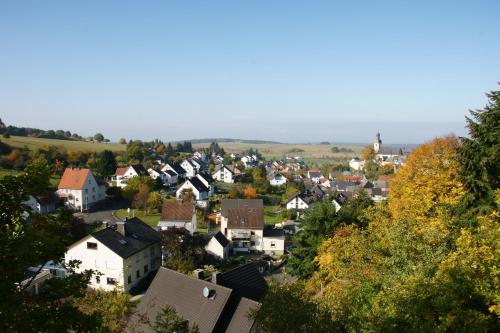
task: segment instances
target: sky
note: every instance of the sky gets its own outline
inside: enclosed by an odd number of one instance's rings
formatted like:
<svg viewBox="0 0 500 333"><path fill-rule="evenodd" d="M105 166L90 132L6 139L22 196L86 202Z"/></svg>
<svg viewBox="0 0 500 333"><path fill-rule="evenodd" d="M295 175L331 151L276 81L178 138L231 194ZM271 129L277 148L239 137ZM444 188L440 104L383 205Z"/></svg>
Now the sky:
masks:
<svg viewBox="0 0 500 333"><path fill-rule="evenodd" d="M7 125L68 130L85 136L101 132L113 141L120 138L150 140L156 138L166 141L218 137L269 140L285 142L372 142L378 130L384 143L421 143L446 134L466 135L464 118L470 109L483 108L487 102L485 92L499 89L500 73L500 0L450 1L293 1L215 1L48 1L0 1L0 117Z"/></svg>

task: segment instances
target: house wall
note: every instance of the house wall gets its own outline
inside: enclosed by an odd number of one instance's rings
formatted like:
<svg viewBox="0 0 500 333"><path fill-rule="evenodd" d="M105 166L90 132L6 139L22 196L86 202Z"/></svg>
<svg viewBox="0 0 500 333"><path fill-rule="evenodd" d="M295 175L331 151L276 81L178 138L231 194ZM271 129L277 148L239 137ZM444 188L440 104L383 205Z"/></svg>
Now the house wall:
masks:
<svg viewBox="0 0 500 333"><path fill-rule="evenodd" d="M285 241L284 237L263 237L263 240L262 251L267 252L265 253L283 254L285 249Z"/></svg>
<svg viewBox="0 0 500 333"><path fill-rule="evenodd" d="M229 246L223 247L213 236L206 246L205 249L208 253L217 257L221 259L225 259L229 257Z"/></svg>
<svg viewBox="0 0 500 333"><path fill-rule="evenodd" d="M104 199L105 197L105 186L99 186L97 182L90 171L82 189L60 189L56 192L58 196L66 197L66 203L74 207L78 210L85 210L91 207L91 205ZM72 199L68 198L72 195Z"/></svg>
<svg viewBox="0 0 500 333"><path fill-rule="evenodd" d="M283 185L287 183L287 181L286 177L282 177L278 178L274 177L270 182L270 185L273 186L278 186Z"/></svg>
<svg viewBox="0 0 500 333"><path fill-rule="evenodd" d="M287 210L296 209L308 209L309 207L301 198L297 197L293 198L295 199L290 200L287 204Z"/></svg>
<svg viewBox="0 0 500 333"><path fill-rule="evenodd" d="M190 232L192 235L197 229L197 227L196 214L193 214L191 221L187 222L177 221L164 221L160 220L158 223L158 227L161 227L163 231L169 228L184 228Z"/></svg>
<svg viewBox="0 0 500 333"><path fill-rule="evenodd" d="M161 265L161 248L160 244L155 244L146 248L139 252L124 260L124 264L123 275L124 281L125 291L129 291L133 287L141 280L149 274L153 270L157 268ZM128 279L129 275L131 279L131 283L128 283ZM139 277L137 277L137 271L139 271ZM147 271L145 270L145 266L147 266Z"/></svg>
<svg viewBox="0 0 500 333"><path fill-rule="evenodd" d="M99 283L94 275L91 280L88 286L93 289L101 289L109 291L114 289L115 287L124 288L124 266L123 259L118 255L112 251L99 241L92 236L88 236L75 244L69 248L65 255L65 262L67 263L71 260L78 260L82 262L76 270L77 272L81 272L87 269L91 269L104 274L99 277ZM87 242L97 243L97 250L87 248ZM107 284L107 277L116 279L117 283L116 285Z"/></svg>
<svg viewBox="0 0 500 333"><path fill-rule="evenodd" d="M220 181L227 183L234 183L234 178L233 173L224 167L225 168L222 168L212 174L212 177L217 180Z"/></svg>
<svg viewBox="0 0 500 333"><path fill-rule="evenodd" d="M186 160L184 160L181 164L181 166L185 169L187 173L187 177L190 178L195 176L196 174L196 170L190 162Z"/></svg>
<svg viewBox="0 0 500 333"><path fill-rule="evenodd" d="M200 192L188 181L187 181L183 183L176 192L176 198L179 199L181 198L182 191L186 189L191 189L196 200L203 200L200 195Z"/></svg>

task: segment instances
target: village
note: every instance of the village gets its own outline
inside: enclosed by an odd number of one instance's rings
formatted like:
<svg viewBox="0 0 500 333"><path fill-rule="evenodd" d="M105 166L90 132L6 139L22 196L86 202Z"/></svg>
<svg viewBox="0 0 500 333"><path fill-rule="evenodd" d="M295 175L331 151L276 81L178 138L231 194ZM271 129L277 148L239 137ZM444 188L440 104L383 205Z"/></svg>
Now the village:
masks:
<svg viewBox="0 0 500 333"><path fill-rule="evenodd" d="M186 154L169 156L154 153L154 166L147 168L141 163L118 166L114 174L107 178L100 177L87 168L69 166L64 170L56 191L42 198L31 194L25 204L38 214L54 214L58 206L64 206L74 211L74 216L80 219L89 232L67 248L63 263L80 262L76 272L91 270L98 272L90 281L88 288L108 291L119 290L134 295L141 302L138 309L153 318L161 305L175 306L181 316L188 318L194 302L198 308L196 322L204 332L213 332L225 326L227 332L250 332L255 322L242 314L257 306L266 292L269 283L285 283L296 278L287 273L287 261L292 253L294 236L301 233L302 220L310 208L321 203L329 205L336 214L349 202L361 195L375 204L385 201L389 192L389 176L404 164L408 151L385 147L378 132L372 146L367 146L363 154L369 158L355 157L336 170L307 165L300 156L286 157L282 160L266 161L258 151L251 150L240 154L224 154L224 150L216 143L212 143L209 149L202 149ZM29 286L26 291L36 295L48 279L65 277L70 274L58 260L54 259L29 270L28 278L20 284ZM370 164L385 172L369 179L365 171ZM221 310L231 306L232 316L224 317ZM213 313L200 311L206 306L219 309ZM133 186L129 201L123 199ZM117 210L112 204L117 201L121 206ZM177 293L182 289L182 297Z"/></svg>

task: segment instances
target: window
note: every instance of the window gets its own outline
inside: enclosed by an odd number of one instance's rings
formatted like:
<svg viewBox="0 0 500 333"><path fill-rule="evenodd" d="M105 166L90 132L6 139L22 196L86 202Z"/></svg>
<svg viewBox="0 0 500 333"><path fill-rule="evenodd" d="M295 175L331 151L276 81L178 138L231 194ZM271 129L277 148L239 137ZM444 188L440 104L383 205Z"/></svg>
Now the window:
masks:
<svg viewBox="0 0 500 333"><path fill-rule="evenodd" d="M251 235L255 235L255 232L253 231L250 232Z"/></svg>
<svg viewBox="0 0 500 333"><path fill-rule="evenodd" d="M138 269L136 272L136 278L140 278L140 272Z"/></svg>
<svg viewBox="0 0 500 333"><path fill-rule="evenodd" d="M95 192L95 187L92 187L92 192Z"/></svg>
<svg viewBox="0 0 500 333"><path fill-rule="evenodd" d="M97 250L98 246L97 247L97 243L91 242L87 242L87 249Z"/></svg>
<svg viewBox="0 0 500 333"><path fill-rule="evenodd" d="M153 245L150 249L150 253L151 257L153 257L155 253L155 249Z"/></svg>
<svg viewBox="0 0 500 333"><path fill-rule="evenodd" d="M148 265L145 265L144 268L144 273L146 273L150 270L148 270Z"/></svg>
<svg viewBox="0 0 500 333"><path fill-rule="evenodd" d="M128 284L131 284L132 283L132 279L131 275L128 275Z"/></svg>
<svg viewBox="0 0 500 333"><path fill-rule="evenodd" d="M275 248L276 245L274 241L272 242L271 243L271 248Z"/></svg>
<svg viewBox="0 0 500 333"><path fill-rule="evenodd" d="M88 193L88 189L86 187L85 191L86 195Z"/></svg>
<svg viewBox="0 0 500 333"><path fill-rule="evenodd" d="M96 283L99 284L100 284L100 277L98 274L95 279L96 279Z"/></svg>
<svg viewBox="0 0 500 333"><path fill-rule="evenodd" d="M253 241L251 241L250 244L250 246L255 246L255 242Z"/></svg>
<svg viewBox="0 0 500 333"><path fill-rule="evenodd" d="M117 280L114 278L109 278L108 276L107 280L107 284L110 285L115 285L117 284Z"/></svg>

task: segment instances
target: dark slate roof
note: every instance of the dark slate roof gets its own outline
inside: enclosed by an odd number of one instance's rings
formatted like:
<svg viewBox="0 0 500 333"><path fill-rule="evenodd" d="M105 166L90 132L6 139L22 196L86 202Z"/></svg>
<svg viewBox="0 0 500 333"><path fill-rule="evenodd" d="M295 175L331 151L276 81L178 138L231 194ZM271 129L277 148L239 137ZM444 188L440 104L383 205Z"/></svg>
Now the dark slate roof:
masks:
<svg viewBox="0 0 500 333"><path fill-rule="evenodd" d="M228 326L225 333L242 333L251 332L254 325L255 321L249 318L249 314L254 310L259 308L259 303L249 299L245 298L241 298L238 305Z"/></svg>
<svg viewBox="0 0 500 333"><path fill-rule="evenodd" d="M216 281L217 285L221 285L231 289L241 297L248 298L257 301L261 300L266 293L268 289L267 283L263 277L259 272L255 263L250 263L235 268L226 272L222 273L216 275Z"/></svg>
<svg viewBox="0 0 500 333"><path fill-rule="evenodd" d="M224 247L226 247L229 243L228 239L219 231L213 236L217 241L220 244Z"/></svg>
<svg viewBox="0 0 500 333"><path fill-rule="evenodd" d="M201 333L222 332L221 328L225 326L228 320L225 315L225 309L231 295L231 289L208 282L168 269L160 268L138 307L136 313L131 320L131 326L138 324L137 331L146 332L152 332L152 328L140 322L139 316L145 315L148 320L154 324L155 318L160 309L166 305L172 306L180 316L189 321L191 325L196 323ZM203 296L203 289L206 287L216 293L212 299Z"/></svg>
<svg viewBox="0 0 500 333"><path fill-rule="evenodd" d="M192 177L194 178L190 178L189 180L194 187L200 192L208 192L209 190L201 180L196 177Z"/></svg>
<svg viewBox="0 0 500 333"><path fill-rule="evenodd" d="M378 151L377 154L384 155L403 155L403 152L401 148L390 147L386 146L381 146Z"/></svg>
<svg viewBox="0 0 500 333"><path fill-rule="evenodd" d="M174 172L175 171L169 170L167 170L163 173L170 175L172 177L176 176L178 174Z"/></svg>
<svg viewBox="0 0 500 333"><path fill-rule="evenodd" d="M263 232L263 237L274 237L272 238L284 237L284 233L282 229L275 229L274 226L270 225L266 225Z"/></svg>
<svg viewBox="0 0 500 333"><path fill-rule="evenodd" d="M214 183L214 180L212 176L206 172L203 171L197 174L199 175L196 176L199 176L206 180L209 184L210 184Z"/></svg>
<svg viewBox="0 0 500 333"><path fill-rule="evenodd" d="M142 164L134 164L136 165L132 165L129 167L133 168L136 173L140 176L148 176L149 178L149 174Z"/></svg>
<svg viewBox="0 0 500 333"><path fill-rule="evenodd" d="M153 244L160 242L160 234L138 218L127 219L125 225L125 236L124 236L116 230L116 224L91 234L89 234L98 240L111 250L121 257L125 259Z"/></svg>
<svg viewBox="0 0 500 333"><path fill-rule="evenodd" d="M178 175L182 175L187 173L187 171L179 164L181 163L170 163L169 165L171 166Z"/></svg>

